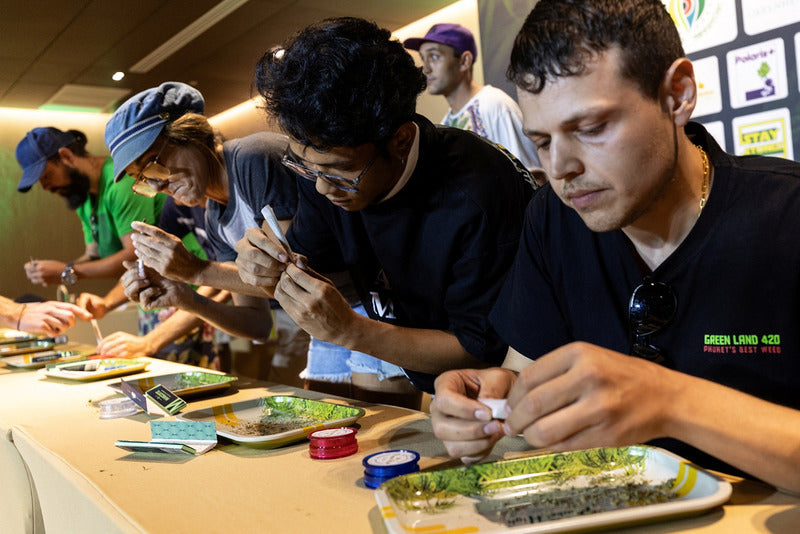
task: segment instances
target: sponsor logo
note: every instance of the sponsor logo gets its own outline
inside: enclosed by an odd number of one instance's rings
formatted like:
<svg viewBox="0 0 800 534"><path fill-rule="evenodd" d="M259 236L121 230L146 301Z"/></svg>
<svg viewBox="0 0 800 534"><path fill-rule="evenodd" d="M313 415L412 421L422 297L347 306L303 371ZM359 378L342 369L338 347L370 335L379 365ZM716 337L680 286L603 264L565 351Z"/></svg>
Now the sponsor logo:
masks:
<svg viewBox="0 0 800 534"><path fill-rule="evenodd" d="M705 334L703 341L703 353L729 354L782 354L781 339L780 334L759 334L749 333L747 334Z"/></svg>

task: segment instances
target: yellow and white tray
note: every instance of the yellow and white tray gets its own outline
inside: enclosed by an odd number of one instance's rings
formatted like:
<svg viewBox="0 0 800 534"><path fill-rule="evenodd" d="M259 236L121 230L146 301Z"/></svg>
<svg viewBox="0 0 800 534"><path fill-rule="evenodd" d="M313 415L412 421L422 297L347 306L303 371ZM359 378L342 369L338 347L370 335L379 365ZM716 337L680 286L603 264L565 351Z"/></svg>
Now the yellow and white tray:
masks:
<svg viewBox="0 0 800 534"><path fill-rule="evenodd" d="M414 532L548 533L609 528L628 524L649 522L698 513L722 504L729 499L733 488L729 483L663 449L643 445L618 448L604 448L542 455L405 475L385 481L374 493L388 531L393 534ZM665 501L643 504L629 501L630 487L660 487ZM592 493L606 503L619 499L625 503L619 509L609 505L588 505L582 510L575 503L577 496ZM602 491L619 492L609 499Z"/></svg>

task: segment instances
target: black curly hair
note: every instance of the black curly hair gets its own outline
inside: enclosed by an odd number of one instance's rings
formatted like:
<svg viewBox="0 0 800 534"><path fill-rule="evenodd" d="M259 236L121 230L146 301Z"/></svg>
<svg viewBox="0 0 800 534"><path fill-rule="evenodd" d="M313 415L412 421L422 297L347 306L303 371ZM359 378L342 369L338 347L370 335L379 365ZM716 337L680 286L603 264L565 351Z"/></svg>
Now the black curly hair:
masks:
<svg viewBox="0 0 800 534"><path fill-rule="evenodd" d="M661 0L540 0L528 16L515 40L507 73L508 78L521 88L534 94L542 91L547 82L563 76L581 75L589 58L615 45L622 51L621 74L635 82L645 96L655 99L664 74L673 62L685 54L674 23Z"/></svg>
<svg viewBox="0 0 800 534"><path fill-rule="evenodd" d="M288 39L282 46L268 50L256 66L256 87L265 100L267 112L276 119L284 132L302 144L321 150L342 146L356 146L372 142L381 149L400 125L411 120L415 114L417 97L426 87L424 75L400 42L392 39L390 32L369 21L351 17L326 19L307 27Z"/></svg>

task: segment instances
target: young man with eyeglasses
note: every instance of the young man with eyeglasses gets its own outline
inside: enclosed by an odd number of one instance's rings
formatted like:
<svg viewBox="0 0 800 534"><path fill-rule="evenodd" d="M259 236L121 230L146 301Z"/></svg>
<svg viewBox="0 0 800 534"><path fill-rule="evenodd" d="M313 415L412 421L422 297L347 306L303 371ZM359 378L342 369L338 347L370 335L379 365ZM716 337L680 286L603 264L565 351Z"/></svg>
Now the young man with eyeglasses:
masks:
<svg viewBox="0 0 800 534"><path fill-rule="evenodd" d="M780 159L726 155L702 126L688 121L698 98L692 65L684 56L677 30L660 0L539 0L517 36L509 70L517 87L526 129L551 180L529 206L518 255L492 313L492 322L510 346L503 368L452 371L439 377L432 407L433 429L452 455L470 463L484 457L501 436L522 433L532 446L560 450L652 442L666 447L703 466L756 477L780 487L800 492L800 403L796 382L800 378L799 281L800 165ZM506 421L495 420L480 398L507 398Z"/></svg>
<svg viewBox="0 0 800 534"><path fill-rule="evenodd" d="M115 184L112 173L112 161L109 157L91 155L85 148L87 140L83 133L76 130L62 131L54 127L42 127L31 129L16 147L16 159L24 171L17 190L26 193L38 182L44 190L64 197L69 208L76 211L81 221L86 245L85 253L71 262L45 259L35 259L25 264L25 271L31 282L44 285L74 284L81 279L117 278L124 272L123 261L136 259L131 238L131 222L142 221L154 224L158 219L165 197L146 198L135 195L129 188L133 182L130 176ZM108 297L113 300L125 300L121 292Z"/></svg>
<svg viewBox="0 0 800 534"><path fill-rule="evenodd" d="M267 108L290 139L285 163L304 179L298 182L299 205L286 238L296 255L292 258L273 235L252 228L237 245L239 274L243 279L275 297L298 324L316 338L370 355L402 368L417 388L431 392L434 377L448 368L499 363L507 348L488 323L489 310L516 250L524 209L533 192L531 176L517 160L476 135L458 129L438 127L415 113L416 99L425 87L424 76L400 42L391 40L390 32L360 18L328 19L303 29L277 49L268 51L257 66L257 85ZM317 273L348 271L369 317L355 313L335 286Z"/></svg>

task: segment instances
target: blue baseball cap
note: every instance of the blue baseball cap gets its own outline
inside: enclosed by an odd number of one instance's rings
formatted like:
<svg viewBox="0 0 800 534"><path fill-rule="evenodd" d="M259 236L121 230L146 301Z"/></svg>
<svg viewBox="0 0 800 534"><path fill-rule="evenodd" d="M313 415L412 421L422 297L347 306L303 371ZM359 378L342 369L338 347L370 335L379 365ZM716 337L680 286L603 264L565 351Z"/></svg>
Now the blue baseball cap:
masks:
<svg viewBox="0 0 800 534"><path fill-rule="evenodd" d="M121 179L127 167L143 154L152 145L167 123L175 120L186 113L195 113L202 114L204 110L204 100L201 93L189 85L179 82L165 82L157 87L140 92L123 103L113 114L105 126L105 143L111 154L115 181Z"/></svg>
<svg viewBox="0 0 800 534"><path fill-rule="evenodd" d="M76 139L72 134L60 130L54 127L40 127L29 131L16 147L16 158L24 172L16 190L27 193L40 178L45 168L47 159L57 154L60 148L71 145Z"/></svg>
<svg viewBox="0 0 800 534"><path fill-rule="evenodd" d="M473 56L473 60L477 59L477 49L473 35L471 31L462 25L453 23L440 23L432 26L424 37L406 39L403 43L404 47L413 50L418 50L424 42L434 42L447 45L453 47L460 54L466 51L470 51Z"/></svg>

